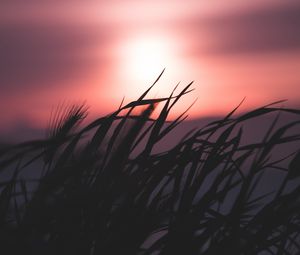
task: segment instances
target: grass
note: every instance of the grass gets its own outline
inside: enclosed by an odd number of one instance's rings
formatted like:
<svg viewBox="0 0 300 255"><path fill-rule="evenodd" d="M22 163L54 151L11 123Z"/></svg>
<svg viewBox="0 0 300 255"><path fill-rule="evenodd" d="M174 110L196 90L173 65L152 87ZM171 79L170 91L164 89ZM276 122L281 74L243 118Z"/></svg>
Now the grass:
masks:
<svg viewBox="0 0 300 255"><path fill-rule="evenodd" d="M300 154L299 149L283 158L271 158L273 151L282 145L299 141L300 133L290 132L293 128L299 128L300 120L276 127L276 117L260 143L242 144L244 123L257 117L279 112L285 112L299 116L300 110L279 108L277 103L258 108L244 114L236 116L237 107L224 118L192 131L173 147L163 153L155 153L155 146L168 135L172 135L172 130L186 118L186 112L173 121L167 121L168 114L179 99L191 91L191 83L177 94L175 90L168 98L146 99L147 94L154 84L139 98L108 115L97 119L83 127L79 124L88 115L85 105L71 107L53 114L47 138L2 148L0 152L0 175L8 177L0 182L0 247L3 254L156 254L166 255L181 254L250 254L300 254L300 189L299 185L300 165ZM268 194L262 193L259 188L267 180L263 177L271 171L278 171L281 175L281 182ZM164 104L157 119L152 119L151 114L158 104ZM134 109L144 106L140 115L133 115Z"/></svg>

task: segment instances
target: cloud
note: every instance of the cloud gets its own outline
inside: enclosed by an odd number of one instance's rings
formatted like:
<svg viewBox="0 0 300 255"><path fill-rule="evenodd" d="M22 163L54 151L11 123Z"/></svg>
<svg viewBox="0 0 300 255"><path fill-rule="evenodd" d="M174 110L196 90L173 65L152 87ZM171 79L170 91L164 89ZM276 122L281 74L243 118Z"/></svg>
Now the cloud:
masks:
<svg viewBox="0 0 300 255"><path fill-rule="evenodd" d="M101 67L101 59L97 56L92 54L92 49L98 48L100 53L108 43L109 33L106 31L98 29L94 27L87 26L55 24L29 24L7 23L0 26L0 50L1 54L0 63L0 89L8 92L23 88L38 86L46 86L68 80L86 72L91 68L95 66L95 62L97 62L97 67Z"/></svg>
<svg viewBox="0 0 300 255"><path fill-rule="evenodd" d="M300 4L296 2L286 3L283 5L271 6L267 6L254 9L241 11L234 13L212 17L208 19L199 18L189 23L193 29L196 37L203 38L203 35L207 36L208 42L204 49L198 49L204 52L215 54L244 54L269 53L283 51L292 51L300 49L300 34L299 30L300 24Z"/></svg>

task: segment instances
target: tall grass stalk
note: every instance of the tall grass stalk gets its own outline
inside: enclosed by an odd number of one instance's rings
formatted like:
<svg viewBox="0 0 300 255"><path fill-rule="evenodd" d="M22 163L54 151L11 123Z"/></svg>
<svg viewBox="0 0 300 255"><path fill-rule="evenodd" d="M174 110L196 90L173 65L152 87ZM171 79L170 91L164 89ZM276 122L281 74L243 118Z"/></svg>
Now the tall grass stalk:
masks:
<svg viewBox="0 0 300 255"><path fill-rule="evenodd" d="M242 144L244 122L271 113L284 112L300 116L300 111L296 109L282 109L275 103L236 116L236 108L224 118L192 131L173 147L163 153L156 153L155 148L186 116L186 112L173 121L167 121L168 115L178 100L191 91L190 84L178 93L174 90L168 98L148 99L146 97L152 86L138 99L118 109L109 115L97 119L83 127L78 125L87 115L87 109L84 105L74 106L54 116L46 139L27 142L2 149L0 156L0 174L11 177L0 182L0 248L3 254L146 254L172 255L177 254L232 254L300 254L300 212L300 189L299 185L300 165L300 151L295 151L286 157L275 159L271 157L273 150L284 144L288 144L300 140L300 133L290 133L291 128L299 127L300 120L275 128L276 120L272 123L263 140L257 143ZM259 188L267 180L262 176L276 170L281 173L282 181L269 193L262 193ZM156 119L150 118L157 104L163 104L162 110ZM143 105L144 109L140 115L133 115L134 109Z"/></svg>

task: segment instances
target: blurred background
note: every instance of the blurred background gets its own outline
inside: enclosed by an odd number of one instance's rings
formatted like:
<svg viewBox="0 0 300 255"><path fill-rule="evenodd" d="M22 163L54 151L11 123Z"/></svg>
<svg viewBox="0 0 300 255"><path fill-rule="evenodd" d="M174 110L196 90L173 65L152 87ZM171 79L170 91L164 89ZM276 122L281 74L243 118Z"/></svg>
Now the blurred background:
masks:
<svg viewBox="0 0 300 255"><path fill-rule="evenodd" d="M296 0L253 0L249 1L229 0L225 1L167 0L138 1L133 0L0 0L0 139L5 140L42 135L48 123L51 111L59 105L86 102L90 109L90 118L109 113L116 109L124 96L126 102L136 99L144 90L148 88L165 67L166 71L150 96L156 97L167 96L178 82L183 86L194 80L195 91L185 98L174 111L175 115L184 110L194 99L199 98L190 112L190 119L208 118L226 113L246 97L242 110L266 104L281 99L289 99L284 105L294 107L299 106L300 98L300 2Z"/></svg>

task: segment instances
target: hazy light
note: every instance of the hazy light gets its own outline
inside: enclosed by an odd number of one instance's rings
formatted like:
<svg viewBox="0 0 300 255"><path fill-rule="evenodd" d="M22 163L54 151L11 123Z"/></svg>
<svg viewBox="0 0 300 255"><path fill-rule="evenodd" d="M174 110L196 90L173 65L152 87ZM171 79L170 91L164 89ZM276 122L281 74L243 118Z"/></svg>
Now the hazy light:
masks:
<svg viewBox="0 0 300 255"><path fill-rule="evenodd" d="M174 71L178 70L181 63L180 57L176 53L176 44L172 42L171 38L163 35L140 35L139 37L131 38L122 43L117 53L119 57L119 68L121 80L124 80L124 92L131 97L135 98L150 85L164 68L168 68L162 79L167 83L171 81L171 84L165 85L167 86L161 84L157 89L161 95L165 96L169 94L174 85L174 79L176 83L178 77L174 76Z"/></svg>
<svg viewBox="0 0 300 255"><path fill-rule="evenodd" d="M133 77L138 78L140 81L145 82L153 79L154 76L163 68L169 65L173 61L175 56L172 52L171 46L165 38L145 36L133 39L125 43L122 54L124 59L122 59L124 71L128 77Z"/></svg>

